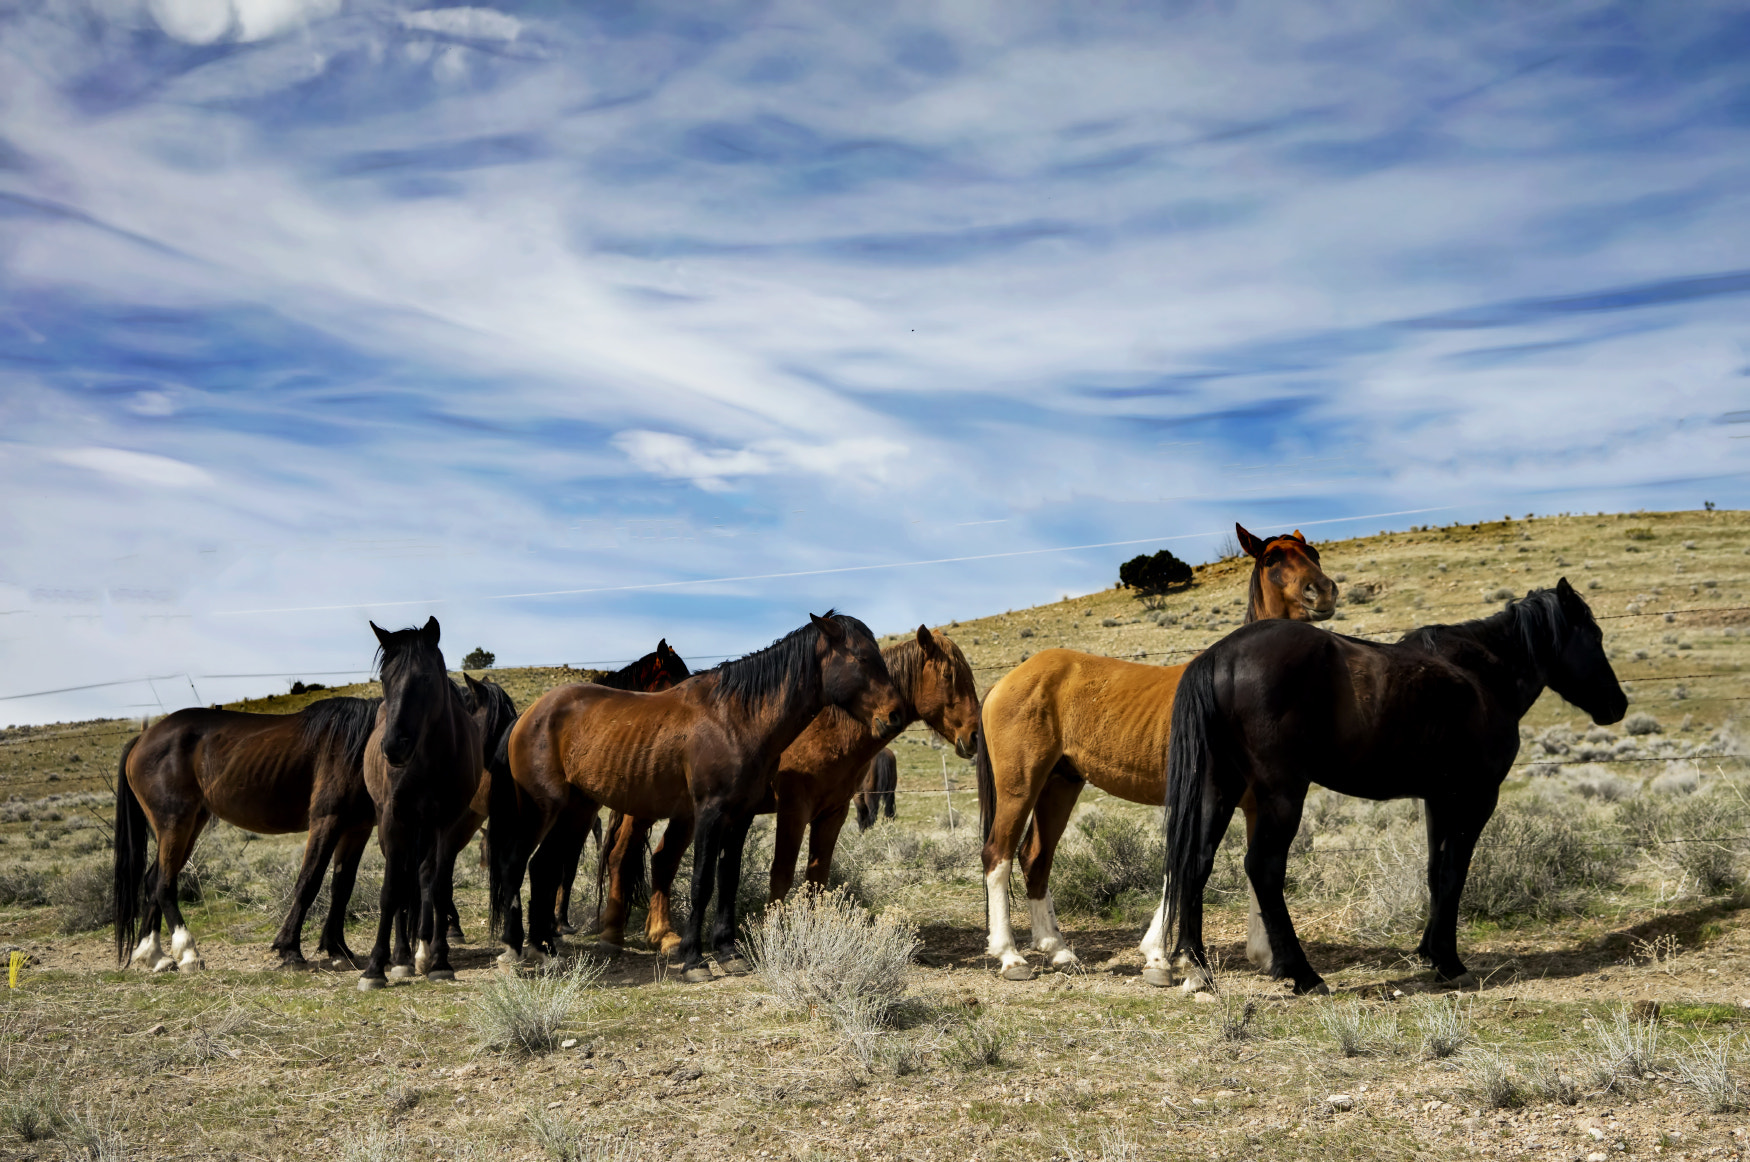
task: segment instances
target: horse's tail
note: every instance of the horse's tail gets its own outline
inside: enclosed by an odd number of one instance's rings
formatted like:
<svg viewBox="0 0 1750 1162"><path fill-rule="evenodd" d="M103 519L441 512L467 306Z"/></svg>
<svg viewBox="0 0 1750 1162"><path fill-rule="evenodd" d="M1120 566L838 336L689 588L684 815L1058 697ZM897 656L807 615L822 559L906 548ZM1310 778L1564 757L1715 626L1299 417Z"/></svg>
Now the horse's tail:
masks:
<svg viewBox="0 0 1750 1162"><path fill-rule="evenodd" d="M1200 833L1205 809L1205 791L1213 771L1214 749L1210 730L1218 709L1215 686L1215 659L1207 653L1193 660L1182 676L1174 696L1170 732L1165 817L1167 844L1163 892L1165 905L1162 937L1176 948L1183 922L1178 896L1189 879L1203 838Z"/></svg>
<svg viewBox="0 0 1750 1162"><path fill-rule="evenodd" d="M887 818L892 819L896 817L896 807L895 803L898 778L897 757L890 748L885 748L876 756L875 763L877 798Z"/></svg>
<svg viewBox="0 0 1750 1162"><path fill-rule="evenodd" d="M520 831L518 791L507 760L508 740L508 733L501 743L494 761L488 765L488 838L485 844L488 860L489 936L496 937L502 934L504 918L516 907L521 888L520 876L513 876Z"/></svg>
<svg viewBox="0 0 1750 1162"><path fill-rule="evenodd" d="M142 736L137 734L124 745L118 765L115 793L116 800L113 835L113 916L115 947L119 963L125 964L136 939L145 873L149 825L142 808L128 780L127 765L129 757Z"/></svg>
<svg viewBox="0 0 1750 1162"><path fill-rule="evenodd" d="M994 772L987 745L987 732L983 720L983 704L980 705L979 722L975 737L975 771L980 813L981 839L988 842L994 822L995 798L996 794Z"/></svg>

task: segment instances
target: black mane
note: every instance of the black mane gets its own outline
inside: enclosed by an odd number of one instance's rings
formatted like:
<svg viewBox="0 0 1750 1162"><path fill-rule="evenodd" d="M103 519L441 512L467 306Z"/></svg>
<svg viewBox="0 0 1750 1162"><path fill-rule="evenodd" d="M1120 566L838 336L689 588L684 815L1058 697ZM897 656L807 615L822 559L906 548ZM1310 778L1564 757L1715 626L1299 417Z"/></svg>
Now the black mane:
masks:
<svg viewBox="0 0 1750 1162"><path fill-rule="evenodd" d="M313 703L298 713L303 740L314 749L329 746L337 747L350 765L361 763L365 746L374 727L381 698L329 697Z"/></svg>
<svg viewBox="0 0 1750 1162"><path fill-rule="evenodd" d="M786 711L805 698L818 695L820 685L819 668L815 659L821 631L812 620L767 647L738 659L727 661L693 676L716 675L718 692L749 705L777 696ZM835 620L850 634L860 633L873 642L873 635L866 625L856 618L829 610L822 620Z"/></svg>
<svg viewBox="0 0 1750 1162"><path fill-rule="evenodd" d="M391 632L387 641L381 641L374 657L374 665L385 689L394 681L402 677L407 667L421 661L427 664L434 664L438 671L447 673L440 648L426 644L419 628L409 628Z"/></svg>
<svg viewBox="0 0 1750 1162"><path fill-rule="evenodd" d="M489 758L495 751L501 736L506 736L519 715L513 700L503 688L489 679L482 679L477 683L484 692L488 707L482 729L482 742L485 755ZM471 715L480 708L471 688L465 685L455 688L465 707Z"/></svg>
<svg viewBox="0 0 1750 1162"><path fill-rule="evenodd" d="M1507 642L1514 643L1530 660L1540 660L1559 647L1575 626L1555 589L1538 589L1528 592L1524 598L1511 602L1502 610L1486 617L1452 625L1439 624L1426 626L1410 631L1401 642L1436 651L1446 639L1459 637L1497 648ZM1592 622L1589 611L1585 620Z"/></svg>

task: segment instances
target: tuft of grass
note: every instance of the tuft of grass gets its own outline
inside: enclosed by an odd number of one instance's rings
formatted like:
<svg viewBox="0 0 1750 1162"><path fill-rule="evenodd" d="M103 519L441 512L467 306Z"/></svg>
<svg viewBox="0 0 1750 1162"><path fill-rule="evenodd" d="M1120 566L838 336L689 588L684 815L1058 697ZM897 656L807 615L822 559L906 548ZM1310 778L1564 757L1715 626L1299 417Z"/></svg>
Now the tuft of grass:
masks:
<svg viewBox="0 0 1750 1162"><path fill-rule="evenodd" d="M1505 1060L1497 1048L1481 1049L1468 1057L1463 1067L1467 1087L1485 1108L1504 1109L1516 1108L1526 1103L1526 1090L1510 1063Z"/></svg>
<svg viewBox="0 0 1750 1162"><path fill-rule="evenodd" d="M866 1005L862 1012L871 1019L883 1021L909 982L911 957L919 945L915 928L891 914L874 917L841 890L821 893L805 893L773 906L747 929L749 955L779 1006L794 1012L843 1012L853 1000Z"/></svg>
<svg viewBox="0 0 1750 1162"><path fill-rule="evenodd" d="M1656 1017L1645 1020L1637 1019L1626 1006L1617 1006L1608 1019L1600 1019L1595 1023L1594 1038L1602 1055L1600 1076L1613 1080L1625 1078L1637 1080L1643 1079L1655 1070L1658 1052L1659 1030Z"/></svg>
<svg viewBox="0 0 1750 1162"><path fill-rule="evenodd" d="M68 1112L60 1136L67 1148L67 1157L85 1162L126 1162L136 1156L119 1127L116 1108L113 1104L108 1111L101 1111L89 1106L85 1110Z"/></svg>
<svg viewBox="0 0 1750 1162"><path fill-rule="evenodd" d="M1423 1056L1432 1059L1447 1058L1458 1052L1471 1038L1471 1011L1469 1006L1463 1005L1458 995L1454 994L1447 998L1419 998L1415 1003L1414 1021L1420 1037L1420 1050Z"/></svg>
<svg viewBox="0 0 1750 1162"><path fill-rule="evenodd" d="M26 1143L45 1141L57 1136L66 1126L66 1117L57 1098L51 1093L34 1088L8 1095L0 1101L0 1126Z"/></svg>
<svg viewBox="0 0 1750 1162"><path fill-rule="evenodd" d="M1750 1099L1731 1071L1731 1034L1727 1034L1712 1043L1704 1038L1676 1059L1676 1071L1681 1083L1694 1092L1710 1113L1735 1113L1750 1108Z"/></svg>
<svg viewBox="0 0 1750 1162"><path fill-rule="evenodd" d="M397 1162L408 1155L408 1144L403 1131L378 1125L342 1133L334 1148L334 1157L341 1162Z"/></svg>
<svg viewBox="0 0 1750 1162"><path fill-rule="evenodd" d="M1354 1057L1373 1052L1389 1051L1395 1047L1400 1039L1396 1015L1391 1013L1370 1014L1355 1000L1340 1001L1333 1000L1320 1008L1319 1021L1321 1027L1332 1039L1345 1057Z"/></svg>
<svg viewBox="0 0 1750 1162"><path fill-rule="evenodd" d="M629 1162L643 1154L641 1148L628 1138L617 1136L591 1136L579 1122L565 1116L559 1111L535 1109L528 1112L529 1131L535 1143L554 1162Z"/></svg>
<svg viewBox="0 0 1750 1162"><path fill-rule="evenodd" d="M1014 1041L1013 1033L997 1022L986 1019L976 1019L960 1027L942 1048L942 1061L956 1069L968 1072L982 1068L999 1067L1005 1063L1005 1054Z"/></svg>
<svg viewBox="0 0 1750 1162"><path fill-rule="evenodd" d="M468 1019L480 1045L485 1049L528 1055L548 1052L557 1044L557 1034L603 971L603 964L579 956L563 966L555 962L530 975L508 972L500 973L480 989L469 1006Z"/></svg>
<svg viewBox="0 0 1750 1162"><path fill-rule="evenodd" d="M56 907L59 930L65 935L97 930L110 924L113 914L113 867L97 862L90 862L77 867L52 884L48 891L49 901Z"/></svg>
<svg viewBox="0 0 1750 1162"><path fill-rule="evenodd" d="M1240 1042L1256 1036L1256 1032L1252 1027L1252 1022L1257 1012L1257 1004L1254 998L1240 996L1225 989L1219 996L1215 1024L1218 1037L1225 1042Z"/></svg>
<svg viewBox="0 0 1750 1162"><path fill-rule="evenodd" d="M1061 1149L1069 1162L1142 1162L1147 1155L1140 1144L1131 1142L1122 1128L1101 1127L1092 1150L1065 1141Z"/></svg>
<svg viewBox="0 0 1750 1162"><path fill-rule="evenodd" d="M1543 1100L1564 1105L1575 1105L1581 1097L1579 1082L1556 1061L1539 1054L1534 1055L1526 1071L1526 1088L1528 1093Z"/></svg>

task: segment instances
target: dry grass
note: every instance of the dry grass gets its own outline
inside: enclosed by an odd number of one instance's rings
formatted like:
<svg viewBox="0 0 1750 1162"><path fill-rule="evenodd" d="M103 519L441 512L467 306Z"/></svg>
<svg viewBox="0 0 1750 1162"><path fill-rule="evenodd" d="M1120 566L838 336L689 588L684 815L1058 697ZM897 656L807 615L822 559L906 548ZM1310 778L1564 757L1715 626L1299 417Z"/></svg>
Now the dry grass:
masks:
<svg viewBox="0 0 1750 1162"><path fill-rule="evenodd" d="M581 956L567 962L555 961L530 974L511 971L498 972L475 993L467 1016L481 1049L528 1055L547 1053L557 1045L559 1033L583 1005L603 970L601 963Z"/></svg>
<svg viewBox="0 0 1750 1162"><path fill-rule="evenodd" d="M850 1001L869 1008L879 1020L905 990L918 942L914 927L891 913L875 917L841 891L819 893L801 893L771 909L748 929L748 952L766 987L782 1007L800 1013L846 1011Z"/></svg>

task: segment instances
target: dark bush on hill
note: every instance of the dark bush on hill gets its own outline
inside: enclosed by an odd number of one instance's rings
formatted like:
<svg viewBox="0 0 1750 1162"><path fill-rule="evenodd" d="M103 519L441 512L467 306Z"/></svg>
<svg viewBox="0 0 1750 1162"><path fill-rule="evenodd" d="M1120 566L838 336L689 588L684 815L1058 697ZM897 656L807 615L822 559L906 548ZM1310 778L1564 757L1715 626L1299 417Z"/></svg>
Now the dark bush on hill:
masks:
<svg viewBox="0 0 1750 1162"><path fill-rule="evenodd" d="M465 656L462 660L462 670L482 670L491 668L495 664L496 657L493 652L477 647Z"/></svg>
<svg viewBox="0 0 1750 1162"><path fill-rule="evenodd" d="M1157 594L1167 591L1171 586L1189 584L1194 578L1192 567L1176 557L1169 551L1164 549L1152 555L1140 555L1122 564L1119 571L1120 583L1143 594Z"/></svg>

